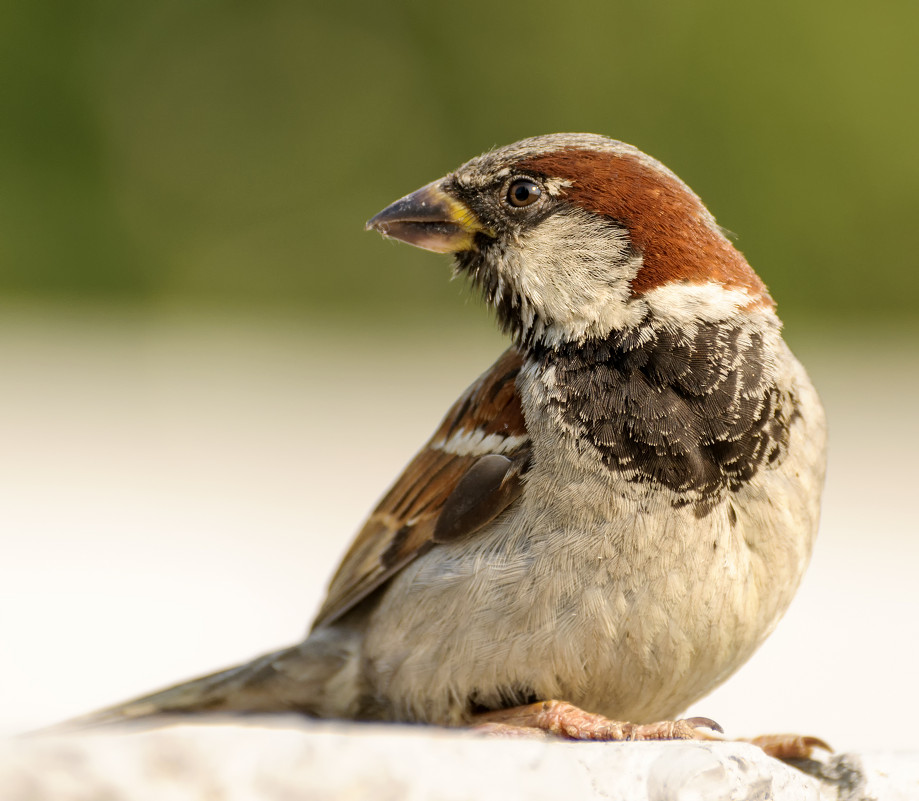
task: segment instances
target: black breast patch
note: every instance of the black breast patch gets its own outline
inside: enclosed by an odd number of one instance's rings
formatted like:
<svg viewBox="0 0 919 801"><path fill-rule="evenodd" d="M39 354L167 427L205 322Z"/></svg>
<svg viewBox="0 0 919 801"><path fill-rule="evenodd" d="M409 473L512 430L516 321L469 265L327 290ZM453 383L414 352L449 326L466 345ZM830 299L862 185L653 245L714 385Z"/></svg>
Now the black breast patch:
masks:
<svg viewBox="0 0 919 801"><path fill-rule="evenodd" d="M678 505L692 504L698 517L706 515L728 490L735 490L751 480L763 466L781 460L787 447L790 426L797 413L795 397L779 389L772 378L762 332L725 323L698 324L692 333L661 330L648 326L615 333L604 340L567 345L541 353L541 370L556 368L550 402L580 441L595 448L609 469L622 473L628 481L662 485L679 494Z"/></svg>

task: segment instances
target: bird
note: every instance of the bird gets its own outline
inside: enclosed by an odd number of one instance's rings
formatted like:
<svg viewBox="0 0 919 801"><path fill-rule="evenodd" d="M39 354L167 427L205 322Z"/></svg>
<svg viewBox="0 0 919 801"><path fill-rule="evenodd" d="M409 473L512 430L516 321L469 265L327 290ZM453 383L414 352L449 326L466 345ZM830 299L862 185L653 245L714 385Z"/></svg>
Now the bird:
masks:
<svg viewBox="0 0 919 801"><path fill-rule="evenodd" d="M452 255L454 271L478 289L512 344L464 393L365 521L330 582L327 595L304 641L247 662L74 720L79 726L204 712L249 713L295 712L318 718L385 721L542 732L575 740L705 738L721 729L710 719L677 717L741 666L772 631L792 600L810 558L817 532L826 456L826 422L818 393L782 337L782 325L766 286L696 194L663 164L631 145L592 133L540 135L488 151L388 206L367 222L366 229L429 251Z"/></svg>

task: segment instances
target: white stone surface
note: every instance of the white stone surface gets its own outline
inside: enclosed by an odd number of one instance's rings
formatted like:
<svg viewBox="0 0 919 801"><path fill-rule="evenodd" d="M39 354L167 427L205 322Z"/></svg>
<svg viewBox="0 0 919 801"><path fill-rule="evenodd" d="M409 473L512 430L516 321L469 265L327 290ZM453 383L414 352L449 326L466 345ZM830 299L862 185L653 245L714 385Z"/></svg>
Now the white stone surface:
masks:
<svg viewBox="0 0 919 801"><path fill-rule="evenodd" d="M420 727L322 723L286 718L239 724L184 725L126 734L116 730L59 736L38 736L10 740L0 746L0 797L5 801L82 801L86 799L130 799L134 801L250 801L337 800L450 801L605 799L616 801L857 801L919 798L919 761L906 755L882 755L864 759L851 755L831 757L820 766L824 781L766 756L753 745L724 742L565 743L547 740L511 739Z"/></svg>

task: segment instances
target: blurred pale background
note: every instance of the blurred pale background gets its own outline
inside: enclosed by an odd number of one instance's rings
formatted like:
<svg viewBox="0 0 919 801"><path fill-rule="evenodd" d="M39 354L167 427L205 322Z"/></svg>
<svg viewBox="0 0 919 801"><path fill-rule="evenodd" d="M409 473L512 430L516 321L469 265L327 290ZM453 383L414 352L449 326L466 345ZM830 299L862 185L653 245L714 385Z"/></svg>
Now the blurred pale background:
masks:
<svg viewBox="0 0 919 801"><path fill-rule="evenodd" d="M36 4L19 1L0 6L0 672L0 733L44 724L297 640L306 627L337 559L365 514L457 395L504 347L484 310L449 274L448 260L364 235L361 223L384 205L490 146L554 130L593 130L632 142L664 161L700 193L774 291L791 341L824 393L833 445L821 537L803 589L776 633L740 673L691 712L714 717L735 735L787 729L816 733L841 748L918 748L914 645L919 639L919 528L913 508L919 451L916 232L919 154L916 147L919 7L915 4L665 2L466 4L391 3L201 2Z"/></svg>

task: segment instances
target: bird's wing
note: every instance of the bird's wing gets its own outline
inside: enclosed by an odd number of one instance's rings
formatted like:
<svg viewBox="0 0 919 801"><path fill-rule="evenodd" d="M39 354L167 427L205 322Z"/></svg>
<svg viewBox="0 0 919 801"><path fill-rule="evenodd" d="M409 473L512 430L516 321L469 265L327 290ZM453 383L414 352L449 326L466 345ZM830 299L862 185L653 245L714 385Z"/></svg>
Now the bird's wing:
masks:
<svg viewBox="0 0 919 801"><path fill-rule="evenodd" d="M314 629L335 621L413 560L435 545L472 535L508 507L521 494L523 473L529 468L530 444L516 383L523 361L518 349L511 348L458 399L428 443L413 459L367 520L331 581L328 595L313 624Z"/></svg>

